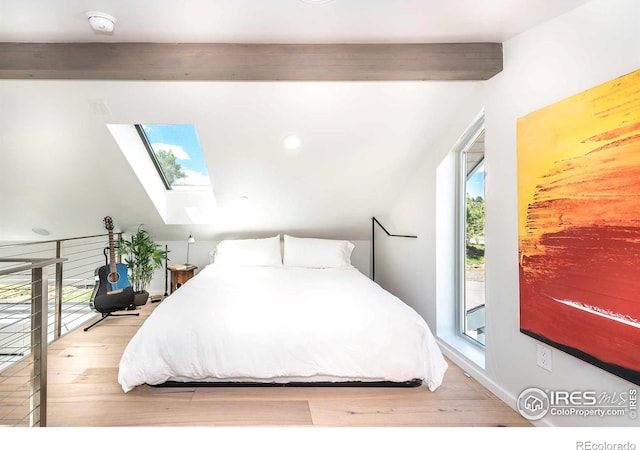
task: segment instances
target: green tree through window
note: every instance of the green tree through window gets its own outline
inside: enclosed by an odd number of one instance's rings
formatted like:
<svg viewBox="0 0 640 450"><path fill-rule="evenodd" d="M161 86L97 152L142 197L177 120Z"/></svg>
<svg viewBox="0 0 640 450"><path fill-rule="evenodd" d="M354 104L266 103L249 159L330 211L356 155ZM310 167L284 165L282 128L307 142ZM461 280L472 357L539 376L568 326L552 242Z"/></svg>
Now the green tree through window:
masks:
<svg viewBox="0 0 640 450"><path fill-rule="evenodd" d="M172 186L176 180L185 178L186 176L181 165L177 162L177 158L172 152L165 150L159 150L156 154L157 160L161 167L168 184Z"/></svg>
<svg viewBox="0 0 640 450"><path fill-rule="evenodd" d="M484 236L485 208L485 200L480 196L473 198L467 194L466 199L466 237L467 243L475 243L479 237Z"/></svg>
<svg viewBox="0 0 640 450"><path fill-rule="evenodd" d="M468 266L484 264L485 258L485 247L483 238L485 225L485 199L479 196L473 198L467 194L466 199L466 225L465 229L466 233L465 239L466 251L466 263Z"/></svg>

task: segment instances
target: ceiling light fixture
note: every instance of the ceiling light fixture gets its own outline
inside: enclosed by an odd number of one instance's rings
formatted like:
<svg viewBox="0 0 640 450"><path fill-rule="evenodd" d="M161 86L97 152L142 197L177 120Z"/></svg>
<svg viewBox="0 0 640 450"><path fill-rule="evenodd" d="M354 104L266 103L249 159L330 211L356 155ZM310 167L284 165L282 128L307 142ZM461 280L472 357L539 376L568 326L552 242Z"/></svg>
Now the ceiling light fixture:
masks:
<svg viewBox="0 0 640 450"><path fill-rule="evenodd" d="M90 11L86 13L86 14L90 24L94 31L101 33L111 33L113 32L116 19L112 16L105 13L94 11Z"/></svg>
<svg viewBox="0 0 640 450"><path fill-rule="evenodd" d="M39 227L36 227L32 228L32 232L33 232L39 235L46 236L50 235L50 232L46 229Z"/></svg>
<svg viewBox="0 0 640 450"><path fill-rule="evenodd" d="M301 141L299 137L295 135L288 135L284 140L284 146L289 150L295 150L299 148L301 144Z"/></svg>
<svg viewBox="0 0 640 450"><path fill-rule="evenodd" d="M300 0L302 1L309 4L322 4L330 2L334 0Z"/></svg>

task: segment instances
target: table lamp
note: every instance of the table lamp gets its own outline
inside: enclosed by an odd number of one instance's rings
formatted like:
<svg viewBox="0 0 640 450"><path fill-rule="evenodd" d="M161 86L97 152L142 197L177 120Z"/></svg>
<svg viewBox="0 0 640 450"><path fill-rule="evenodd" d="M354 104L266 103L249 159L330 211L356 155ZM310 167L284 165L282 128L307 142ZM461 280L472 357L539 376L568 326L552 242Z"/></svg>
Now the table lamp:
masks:
<svg viewBox="0 0 640 450"><path fill-rule="evenodd" d="M195 243L195 239L193 237L191 233L190 234L187 241L187 252L186 265L189 265L189 253L190 245L193 243Z"/></svg>

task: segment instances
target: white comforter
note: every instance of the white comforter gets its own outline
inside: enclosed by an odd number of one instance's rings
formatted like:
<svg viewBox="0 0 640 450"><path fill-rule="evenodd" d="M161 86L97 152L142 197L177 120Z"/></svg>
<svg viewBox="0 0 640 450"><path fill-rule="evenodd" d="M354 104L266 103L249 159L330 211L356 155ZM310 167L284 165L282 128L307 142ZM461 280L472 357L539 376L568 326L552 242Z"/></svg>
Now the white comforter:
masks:
<svg viewBox="0 0 640 450"><path fill-rule="evenodd" d="M426 323L414 310L354 269L308 269L265 267L221 267L214 264L207 267L163 301L147 319L129 343L121 359L118 380L125 392L141 384L158 384L168 381L237 381L254 382L385 381L399 382L420 379L433 391L441 384L447 365Z"/></svg>

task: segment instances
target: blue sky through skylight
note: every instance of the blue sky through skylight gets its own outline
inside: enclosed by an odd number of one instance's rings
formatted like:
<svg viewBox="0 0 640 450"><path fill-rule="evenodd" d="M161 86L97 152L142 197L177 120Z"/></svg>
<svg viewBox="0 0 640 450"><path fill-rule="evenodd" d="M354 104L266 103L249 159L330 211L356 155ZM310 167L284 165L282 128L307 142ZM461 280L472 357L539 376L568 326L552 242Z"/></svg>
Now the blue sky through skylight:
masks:
<svg viewBox="0 0 640 450"><path fill-rule="evenodd" d="M199 139L194 125L182 124L143 124L142 128L156 156L163 152L175 155L175 161L181 168L184 177L175 177L174 181L169 183L172 187L207 186L211 184ZM165 178L174 178L169 175L165 172ZM165 170L162 165L160 161L161 168Z"/></svg>

